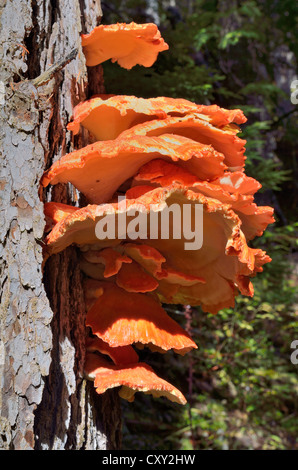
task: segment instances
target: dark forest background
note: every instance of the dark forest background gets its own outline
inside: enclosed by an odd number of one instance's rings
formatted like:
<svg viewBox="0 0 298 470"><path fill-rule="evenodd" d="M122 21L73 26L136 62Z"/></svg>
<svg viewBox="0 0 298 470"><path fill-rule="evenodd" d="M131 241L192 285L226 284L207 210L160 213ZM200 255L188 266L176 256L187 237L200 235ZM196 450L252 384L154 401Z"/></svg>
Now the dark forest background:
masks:
<svg viewBox="0 0 298 470"><path fill-rule="evenodd" d="M253 241L253 246L265 249L273 260L254 281L255 295L253 299L238 296L235 308L222 310L216 316L204 313L197 308L167 306L169 313L193 334L199 349L183 358L169 354L162 356L153 353L141 352L157 372L178 387L187 396L188 404L184 407L138 394L133 404L122 402L123 414L124 449L298 449L297 440L298 383L297 366L291 362L291 343L298 338L297 304L296 289L298 275L297 224L298 175L296 134L298 105L291 102L291 93L295 98L295 90L290 86L297 77L297 3L292 0L218 0L140 1L134 0L102 2L104 24L119 22L156 22L170 50L162 53L151 69L136 66L130 72L110 63L103 64L106 93L125 94L144 97L163 96L179 97L204 104L217 104L226 108L241 108L248 118L241 136L247 139L246 173L260 181L263 186L256 198L258 205L272 205L275 209L276 224L270 226L262 237Z"/></svg>

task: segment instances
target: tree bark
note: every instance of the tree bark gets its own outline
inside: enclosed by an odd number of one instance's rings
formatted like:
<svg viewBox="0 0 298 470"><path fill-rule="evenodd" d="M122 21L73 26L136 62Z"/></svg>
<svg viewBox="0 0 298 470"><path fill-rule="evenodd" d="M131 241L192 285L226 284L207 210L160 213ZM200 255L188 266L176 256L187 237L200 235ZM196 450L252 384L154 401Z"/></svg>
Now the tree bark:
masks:
<svg viewBox="0 0 298 470"><path fill-rule="evenodd" d="M93 385L83 378L85 323L85 309L76 249L72 247L50 258L42 269L42 242L44 227L43 202L52 200L80 205L79 194L69 185L58 185L52 190L40 191L39 181L43 171L62 155L89 142L84 135L72 140L66 126L72 114L73 106L93 93L103 91L103 81L100 67L93 68L89 78L80 44L80 33L89 31L99 23L101 15L100 2L94 0L0 0L0 62L0 128L1 156L0 179L0 284L1 288L0 335L0 376L1 380L0 403L0 448L17 450L30 449L115 449L120 447L120 410L118 396L112 391L100 397L94 392ZM62 64L59 70L49 76L42 86L35 79L58 62ZM70 62L64 59L76 49Z"/></svg>

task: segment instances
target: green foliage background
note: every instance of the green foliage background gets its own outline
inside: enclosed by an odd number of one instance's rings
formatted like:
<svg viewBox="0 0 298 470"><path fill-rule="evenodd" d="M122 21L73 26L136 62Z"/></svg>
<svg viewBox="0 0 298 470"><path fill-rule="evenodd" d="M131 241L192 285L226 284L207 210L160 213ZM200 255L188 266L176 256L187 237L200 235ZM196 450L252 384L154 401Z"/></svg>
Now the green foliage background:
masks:
<svg viewBox="0 0 298 470"><path fill-rule="evenodd" d="M242 108L248 118L241 135L247 139L246 173L260 181L263 186L257 197L257 204L274 206L276 221L253 245L265 249L272 258L272 262L254 280L255 295L253 299L238 296L235 309L225 309L215 316L204 313L198 308L191 309L191 330L199 349L183 358L174 354L160 355L142 351L142 358L151 364L158 373L182 390L189 403L184 407L138 394L133 404L123 403L123 449L297 449L298 366L291 363L291 342L298 339L297 299L296 295L297 275L297 155L295 137L297 126L297 107L290 102L290 84L296 77L297 43L295 39L297 28L297 4L291 0L268 1L264 0L229 1L197 0L177 2L177 6L163 1L158 2L161 33L171 48L161 54L151 69L136 66L130 72L108 62L103 65L106 93L125 94L145 97L160 96L180 97L204 104L216 104L228 108ZM126 22L151 22L146 2L133 0L115 1L103 3L103 23ZM185 327L187 319L183 307L168 306L169 313Z"/></svg>

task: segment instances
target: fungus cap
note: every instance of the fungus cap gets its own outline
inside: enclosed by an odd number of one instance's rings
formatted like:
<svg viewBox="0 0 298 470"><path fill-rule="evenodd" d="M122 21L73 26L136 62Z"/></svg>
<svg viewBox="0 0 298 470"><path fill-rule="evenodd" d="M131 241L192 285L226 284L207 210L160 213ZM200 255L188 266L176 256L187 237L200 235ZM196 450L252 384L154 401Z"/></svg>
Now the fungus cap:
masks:
<svg viewBox="0 0 298 470"><path fill-rule="evenodd" d="M156 25L152 23L137 24L133 22L129 24L121 23L109 25L100 25L96 27L88 34L83 34L81 37L83 51L86 57L86 62L87 66L94 66L110 59L114 62L116 62L123 68L130 69L136 65L141 65L147 67L151 67L156 60L159 52L168 50L169 46L163 39Z"/></svg>
<svg viewBox="0 0 298 470"><path fill-rule="evenodd" d="M85 260L90 263L97 264L99 263L104 264L105 268L103 272L104 277L110 277L118 273L123 263L132 263L132 260L127 256L120 253L112 248L107 248L99 251L97 250L91 250L85 251L82 255Z"/></svg>
<svg viewBox="0 0 298 470"><path fill-rule="evenodd" d="M241 229L242 222L240 218L232 209L230 204L225 204L215 199L207 197L200 193L178 185L173 185L168 188L155 188L136 199L124 200L119 203L108 204L99 206L91 205L81 209L72 214L67 216L56 225L46 239L46 250L49 255L60 251L73 243L79 245L94 244L100 248L111 247L120 247L129 241L126 236L119 238L117 232L114 239L105 239L99 240L95 232L95 228L98 222L105 220L105 216L109 215L115 218L115 227L117 227L119 218L126 214L126 226L129 230L131 220L135 224L134 218L129 215L132 208L141 211L147 222L144 232L140 233L138 243L144 243L154 248L166 259L167 267L184 274L185 278L189 275L204 279L206 283L198 282L192 285L181 285L168 282L166 278L159 280L159 285L156 290L162 302L195 305L201 305L204 310L215 313L222 308L233 306L238 287L238 278L239 274L250 277L255 274L254 251L247 246L246 239ZM160 217L173 204L179 206L188 205L193 212L197 204L202 205L203 215L203 243L200 249L195 248L185 249L185 243L189 241L182 226L181 230L181 238L172 238L172 219L169 226L169 238L161 238L161 232L157 233L157 238L150 238L150 218L154 212L155 216ZM158 230L161 224L157 223ZM266 258L267 262L271 259Z"/></svg>
<svg viewBox="0 0 298 470"><path fill-rule="evenodd" d="M157 273L162 271L162 265L166 262L166 258L155 248L149 245L145 244L125 243L121 248L129 257L133 259L139 264L147 271L151 274L155 276Z"/></svg>
<svg viewBox="0 0 298 470"><path fill-rule="evenodd" d="M242 171L246 158L244 154L246 141L237 136L239 129L229 125L222 128L216 127L206 120L203 120L200 115L193 113L180 117L169 117L165 119L155 119L142 124L138 124L125 131L120 134L119 139L126 139L132 136L141 135L151 137L156 137L165 134L172 134L185 137L201 144L210 145L218 152L224 155L224 162L231 171Z"/></svg>
<svg viewBox="0 0 298 470"><path fill-rule="evenodd" d="M261 236L268 225L274 222L273 212L273 208L266 206L256 206L253 195L259 186L258 182L254 179L248 177L243 173L238 172L234 173L227 172L224 176L210 182L201 181L185 169L182 169L169 162L157 159L144 165L132 181L132 185L143 183L143 186L134 187L126 193L130 195L138 189L138 195L144 194L159 186L170 186L175 183L185 186L210 198L215 199L225 204L229 204L235 213L240 217L242 224L241 228L247 240L251 240L257 236Z"/></svg>
<svg viewBox="0 0 298 470"><path fill-rule="evenodd" d="M165 380L158 377L150 366L144 363L131 364L123 367L112 365L93 354L88 354L86 358L85 367L85 373L88 379L94 380L94 385L98 394L102 394L109 389L121 386L119 393L120 396L130 402L134 401L135 393L139 391L152 395L157 398L163 396L173 402L181 404L186 404L186 400L182 393L175 387Z"/></svg>
<svg viewBox="0 0 298 470"><path fill-rule="evenodd" d="M228 126L234 122L240 124L247 121L241 110L227 110L214 105L209 106L199 105L186 99L166 97L144 98L126 95L99 95L79 103L73 110L73 119L66 127L76 135L79 131L81 125L85 128L93 135L96 140L108 140L117 138L123 132L139 124L156 119L164 119L172 117L185 117L189 115L190 119L196 119L216 127L226 128L236 134L239 129L235 126Z"/></svg>
<svg viewBox="0 0 298 470"><path fill-rule="evenodd" d="M211 145L201 144L182 136L164 135L158 137L134 136L113 141L97 142L81 149L64 156L54 163L44 174L40 183L45 187L49 184L65 183L70 182L85 195L89 202L99 204L109 200L124 182L135 175L141 166L153 159L160 158L170 161L175 161L177 165L188 169L201 179L206 180L211 180L223 175L226 167L223 162L224 156L213 149Z"/></svg>
<svg viewBox="0 0 298 470"><path fill-rule="evenodd" d="M137 354L133 347L129 345L121 347L112 347L108 345L108 344L97 337L86 337L86 351L90 353L98 352L102 354L107 355L112 359L115 365L121 365L128 364L137 363L139 359Z"/></svg>
<svg viewBox="0 0 298 470"><path fill-rule="evenodd" d="M97 336L112 347L132 345L134 343L140 343L149 347L153 345L165 351L172 349L176 352L183 355L192 349L197 348L197 346L187 333L171 318L154 298L145 294L128 292L112 283L101 282L103 292L87 313L86 321L86 325L92 329L92 333Z"/></svg>
<svg viewBox="0 0 298 470"><path fill-rule="evenodd" d="M144 270L142 266L134 261L130 265L122 266L117 275L116 282L118 286L124 289L129 292L141 292L143 293L148 292L152 292L158 288L158 281L152 276Z"/></svg>

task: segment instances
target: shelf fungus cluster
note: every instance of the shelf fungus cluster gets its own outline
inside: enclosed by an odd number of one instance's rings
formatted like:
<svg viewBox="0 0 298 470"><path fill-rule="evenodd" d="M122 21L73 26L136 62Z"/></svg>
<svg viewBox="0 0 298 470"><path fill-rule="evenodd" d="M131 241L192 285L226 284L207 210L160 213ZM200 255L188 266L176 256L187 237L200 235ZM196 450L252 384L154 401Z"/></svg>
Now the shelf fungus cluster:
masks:
<svg viewBox="0 0 298 470"><path fill-rule="evenodd" d="M220 309L233 306L236 294L253 295L252 279L270 259L263 250L249 247L248 242L261 234L273 220L273 210L269 207L257 207L253 197L261 186L256 180L245 175L245 141L239 137L239 125L247 121L241 110L225 110L216 105L204 106L182 99L162 97L146 99L129 96L101 95L76 105L68 129L75 135L84 126L93 137L93 143L60 158L44 174L41 181L43 187L60 183L70 183L80 191L88 202L87 207L75 207L55 202L45 203L47 226L45 257L58 253L74 243L80 249L80 267L84 275L87 335L85 375L92 380L99 394L110 388L120 387L119 395L132 402L137 391L165 397L183 405L187 400L177 388L158 376L150 366L140 361L138 350L145 348L162 353L170 351L183 355L197 347L195 340L163 309L163 304L200 305L205 312L217 313ZM88 65L95 65L110 58L126 68L139 64L150 66L156 59L158 53L168 48L155 25L131 25L98 26L92 33L81 38ZM185 246L197 229L202 233L200 247ZM201 210L201 224L197 227L190 218L185 226L184 212L195 217L197 208ZM168 209L175 206L183 217L177 221Z"/></svg>

